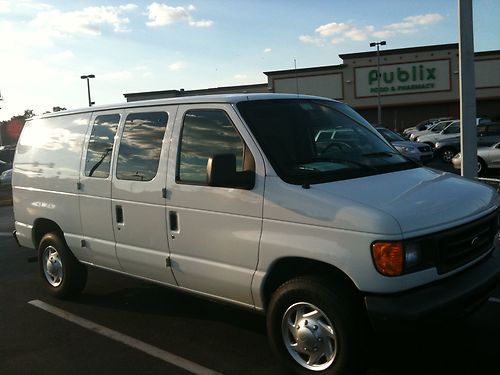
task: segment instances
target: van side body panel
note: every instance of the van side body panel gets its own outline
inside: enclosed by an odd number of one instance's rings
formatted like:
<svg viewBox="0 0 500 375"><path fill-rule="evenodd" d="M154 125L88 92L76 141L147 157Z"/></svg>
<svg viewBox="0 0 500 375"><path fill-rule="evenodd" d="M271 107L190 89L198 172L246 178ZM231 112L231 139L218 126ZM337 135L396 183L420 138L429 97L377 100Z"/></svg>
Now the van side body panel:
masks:
<svg viewBox="0 0 500 375"><path fill-rule="evenodd" d="M14 163L13 180L14 213L20 241L23 246L33 247L30 233L26 233L35 223L37 219L42 218L50 220L57 224L62 230L68 243L76 255L85 259L85 252L80 251L74 236L81 236L82 232L79 211L78 192L79 172L83 145L90 119L91 113L81 113L48 119L41 118L28 121L19 140Z"/></svg>

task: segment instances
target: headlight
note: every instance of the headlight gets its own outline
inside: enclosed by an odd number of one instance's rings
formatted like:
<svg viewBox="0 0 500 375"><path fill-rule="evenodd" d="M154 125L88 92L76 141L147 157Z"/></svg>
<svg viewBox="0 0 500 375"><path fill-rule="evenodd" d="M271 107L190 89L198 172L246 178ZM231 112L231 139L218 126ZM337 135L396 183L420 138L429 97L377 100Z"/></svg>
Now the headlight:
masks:
<svg viewBox="0 0 500 375"><path fill-rule="evenodd" d="M371 246L373 262L378 272L385 276L399 276L403 274L410 273L422 268L424 265L424 255L421 245L417 242L407 241L409 242L395 241L376 241Z"/></svg>
<svg viewBox="0 0 500 375"><path fill-rule="evenodd" d="M418 150L412 147L404 146L396 146L396 149L403 154L410 154L417 153L418 151Z"/></svg>

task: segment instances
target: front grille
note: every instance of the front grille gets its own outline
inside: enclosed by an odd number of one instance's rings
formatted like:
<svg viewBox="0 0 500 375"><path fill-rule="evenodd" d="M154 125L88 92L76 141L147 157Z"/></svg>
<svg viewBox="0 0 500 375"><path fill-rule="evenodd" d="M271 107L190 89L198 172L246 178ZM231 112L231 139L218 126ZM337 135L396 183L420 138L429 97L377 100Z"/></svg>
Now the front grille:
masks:
<svg viewBox="0 0 500 375"><path fill-rule="evenodd" d="M420 146L418 147L419 151L424 152L429 152L431 151L431 147L427 145L428 146Z"/></svg>
<svg viewBox="0 0 500 375"><path fill-rule="evenodd" d="M488 251L493 247L495 238L498 228L498 211L494 213L468 224L449 230L435 234L432 239L437 256L434 259L437 270L440 275L462 266L477 258Z"/></svg>

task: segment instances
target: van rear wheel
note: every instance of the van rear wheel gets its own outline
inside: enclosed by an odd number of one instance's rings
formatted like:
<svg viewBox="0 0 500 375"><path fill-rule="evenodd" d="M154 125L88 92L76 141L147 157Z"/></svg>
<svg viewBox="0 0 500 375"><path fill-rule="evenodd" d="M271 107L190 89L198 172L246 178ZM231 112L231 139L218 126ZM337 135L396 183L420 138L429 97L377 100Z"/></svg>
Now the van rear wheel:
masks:
<svg viewBox="0 0 500 375"><path fill-rule="evenodd" d="M42 277L49 292L55 296L62 299L69 298L78 294L84 289L87 277L87 268L77 260L64 242L57 233L47 233L41 240L38 249L38 255L39 269Z"/></svg>
<svg viewBox="0 0 500 375"><path fill-rule="evenodd" d="M356 304L349 302L354 299L345 292L337 292L324 286L328 282L312 278L299 278L288 281L278 288L271 298L267 315L267 324L268 334L272 348L287 367L297 374L336 374L356 374L363 369L362 355L364 346L363 341L363 323L355 317L361 317L357 310Z"/></svg>

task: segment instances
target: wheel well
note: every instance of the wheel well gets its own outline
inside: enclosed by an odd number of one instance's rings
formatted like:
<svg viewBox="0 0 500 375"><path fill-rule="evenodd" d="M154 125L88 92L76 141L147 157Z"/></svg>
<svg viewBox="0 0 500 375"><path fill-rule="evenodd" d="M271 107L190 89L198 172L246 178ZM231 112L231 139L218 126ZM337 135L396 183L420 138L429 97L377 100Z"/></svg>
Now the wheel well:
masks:
<svg viewBox="0 0 500 375"><path fill-rule="evenodd" d="M48 233L52 232L56 232L61 234L63 233L60 227L53 221L48 219L42 218L35 220L32 231L32 235L33 243L36 250L43 236ZM64 242L64 237L62 234L61 238Z"/></svg>
<svg viewBox="0 0 500 375"><path fill-rule="evenodd" d="M442 154L445 151L450 150L454 152L458 152L457 151L456 147L450 146L443 146L440 151Z"/></svg>
<svg viewBox="0 0 500 375"><path fill-rule="evenodd" d="M312 276L321 278L326 280L330 283L351 292L354 296L359 295L359 291L349 277L339 269L332 265L322 262L306 258L296 257L281 258L273 264L264 281L263 292L263 299L264 307L266 310L274 291L285 282L291 279L302 276Z"/></svg>

